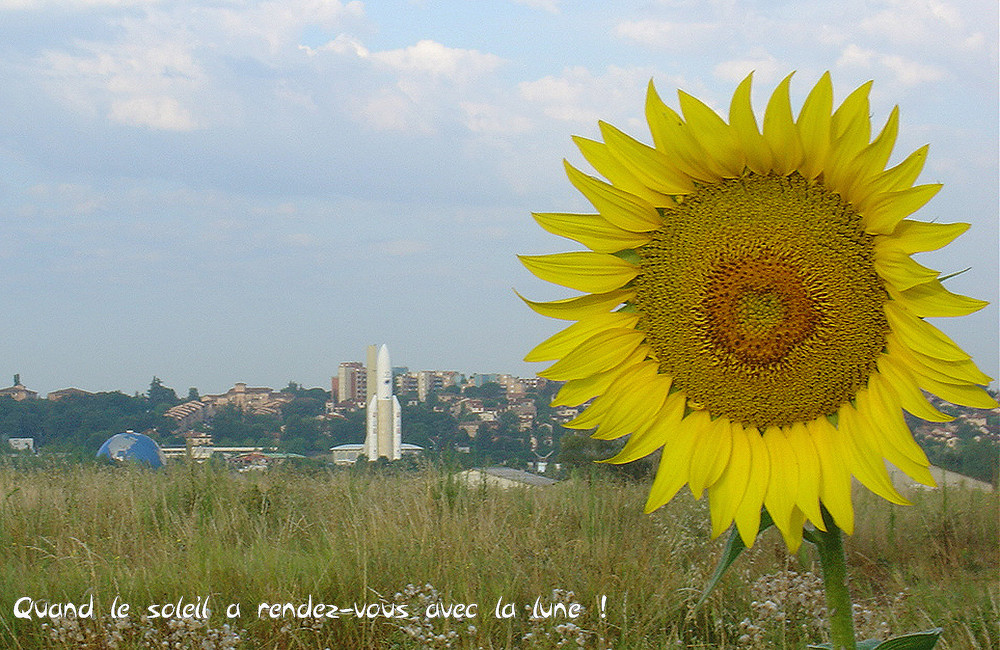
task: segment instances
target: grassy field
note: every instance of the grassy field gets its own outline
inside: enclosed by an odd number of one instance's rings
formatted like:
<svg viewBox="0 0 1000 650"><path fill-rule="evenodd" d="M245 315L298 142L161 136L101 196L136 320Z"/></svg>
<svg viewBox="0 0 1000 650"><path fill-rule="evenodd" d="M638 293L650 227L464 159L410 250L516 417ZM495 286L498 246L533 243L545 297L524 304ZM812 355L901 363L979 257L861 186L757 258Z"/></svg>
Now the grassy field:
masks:
<svg viewBox="0 0 1000 650"><path fill-rule="evenodd" d="M807 543L797 556L789 556L773 529L740 559L705 606L691 610L721 550L722 540L710 540L707 505L686 495L650 516L641 513L648 486L584 477L545 488L506 490L462 486L435 470L399 475L281 470L241 476L215 466L175 464L160 472L123 467L73 466L32 469L0 468L0 646L7 648L551 648L796 648L823 640L825 627L817 557ZM861 490L855 496L858 528L846 545L859 633L870 637L944 627L940 648L999 648L998 494L952 489L913 494L914 507L895 507ZM93 602L93 618L16 618L27 597L44 612L48 604ZM150 604L158 614L199 602L208 601L208 618L147 617ZM126 616L111 618L114 599L131 607ZM550 617L530 617L537 598L539 609Z"/></svg>

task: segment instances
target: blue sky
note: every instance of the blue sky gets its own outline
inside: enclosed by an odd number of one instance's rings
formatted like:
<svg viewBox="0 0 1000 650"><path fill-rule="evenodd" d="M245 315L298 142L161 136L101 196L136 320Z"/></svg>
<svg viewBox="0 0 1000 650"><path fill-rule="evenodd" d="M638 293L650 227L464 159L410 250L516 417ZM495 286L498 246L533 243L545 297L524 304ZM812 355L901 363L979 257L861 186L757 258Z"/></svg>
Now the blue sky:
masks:
<svg viewBox="0 0 1000 650"><path fill-rule="evenodd" d="M0 0L0 266L5 274L0 313L0 369L43 393L71 385L90 390L145 390L154 374L181 393L193 385L204 393L223 391L237 381L282 388L289 380L326 387L340 360L361 360L368 342L388 343L394 366L532 375L540 366L520 361L527 350L561 326L528 311L511 289L541 300L569 295L532 277L514 257L579 248L544 232L530 218L531 211L591 211L563 176L562 157L583 164L570 136L598 136L598 118L648 140L642 117L646 84L652 78L668 103L680 87L721 110L741 77L754 69L758 111L776 82L793 69L793 105L798 105L824 70L831 69L838 101L859 84L873 78L872 115L879 128L895 103L902 109L895 161L928 142L932 153L920 180L946 186L917 216L927 220L972 222L972 230L945 251L922 255L922 263L946 271L973 269L949 282L950 288L993 303L974 316L938 322L995 378L998 364L998 23L996 2L927 0L562 2L554 0L424 2L63 0Z"/></svg>

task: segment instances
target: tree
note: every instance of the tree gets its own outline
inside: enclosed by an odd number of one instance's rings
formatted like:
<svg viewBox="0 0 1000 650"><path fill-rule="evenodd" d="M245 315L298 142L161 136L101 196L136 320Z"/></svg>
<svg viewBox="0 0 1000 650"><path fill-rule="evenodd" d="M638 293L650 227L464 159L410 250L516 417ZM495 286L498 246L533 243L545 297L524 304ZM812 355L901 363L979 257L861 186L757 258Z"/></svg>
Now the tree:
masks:
<svg viewBox="0 0 1000 650"><path fill-rule="evenodd" d="M167 404L168 408L177 404L179 401L175 392L173 389L163 386L162 382L158 377L154 376L147 392L147 398L154 409L161 404Z"/></svg>
<svg viewBox="0 0 1000 650"><path fill-rule="evenodd" d="M308 397L298 396L290 402L281 407L282 413L285 418L294 417L313 417L321 415L325 412L325 400Z"/></svg>
<svg viewBox="0 0 1000 650"><path fill-rule="evenodd" d="M343 444L359 443L364 441L365 433L365 418L366 414L364 410L358 410L356 411L348 412L344 418L335 418L329 421L330 442L331 446L335 446Z"/></svg>
<svg viewBox="0 0 1000 650"><path fill-rule="evenodd" d="M296 417L287 418L284 426L279 447L285 451L304 455L326 451L330 446L330 439L328 435L323 435L319 421L313 418Z"/></svg>

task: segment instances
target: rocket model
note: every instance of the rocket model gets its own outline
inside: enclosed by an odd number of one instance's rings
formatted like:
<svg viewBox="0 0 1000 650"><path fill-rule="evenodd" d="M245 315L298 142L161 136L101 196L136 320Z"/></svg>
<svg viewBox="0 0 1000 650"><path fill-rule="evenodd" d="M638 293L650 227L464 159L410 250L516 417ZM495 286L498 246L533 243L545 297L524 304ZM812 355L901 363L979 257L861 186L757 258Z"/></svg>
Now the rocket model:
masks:
<svg viewBox="0 0 1000 650"><path fill-rule="evenodd" d="M392 373L387 346L383 344L374 355L374 346L369 347L369 386L374 385L374 391L369 391L366 418L366 437L364 445L364 453L369 460L377 460L381 455L391 460L401 459L401 407L397 399L392 393ZM376 357L374 368L370 367L372 356Z"/></svg>

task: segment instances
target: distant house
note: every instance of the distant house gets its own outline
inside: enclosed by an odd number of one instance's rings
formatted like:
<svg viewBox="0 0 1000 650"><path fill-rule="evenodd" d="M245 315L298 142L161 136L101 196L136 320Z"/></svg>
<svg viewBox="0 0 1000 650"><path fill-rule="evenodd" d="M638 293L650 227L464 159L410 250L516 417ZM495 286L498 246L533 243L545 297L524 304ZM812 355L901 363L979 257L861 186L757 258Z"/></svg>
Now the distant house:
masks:
<svg viewBox="0 0 1000 650"><path fill-rule="evenodd" d="M279 414L281 407L295 399L293 395L271 389L267 387L248 387L246 383L235 383L233 388L221 395L205 395L200 400L216 408L232 405L242 411L257 414L266 414L275 415Z"/></svg>
<svg viewBox="0 0 1000 650"><path fill-rule="evenodd" d="M556 480L521 470L504 467L491 467L489 468L476 468L461 472L458 476L470 486L475 486L484 484L505 489L515 487L535 487L548 486L557 482Z"/></svg>
<svg viewBox="0 0 1000 650"><path fill-rule="evenodd" d="M463 431L471 438L475 438L478 433L478 430L481 423L478 419L476 420L459 422L458 425L459 430Z"/></svg>
<svg viewBox="0 0 1000 650"><path fill-rule="evenodd" d="M165 416L176 421L180 427L189 428L195 424L211 419L214 415L216 409L212 403L205 401L194 401L192 400L172 407L164 413Z"/></svg>
<svg viewBox="0 0 1000 650"><path fill-rule="evenodd" d="M347 465L354 464L364 452L364 443L349 443L336 446L330 449L335 464L340 465ZM423 452L424 448L420 446L408 443L401 443L400 451L402 456L417 455Z"/></svg>
<svg viewBox="0 0 1000 650"><path fill-rule="evenodd" d="M36 451L34 443L34 438L9 438L8 442L11 448L18 451L28 451L32 453Z"/></svg>
<svg viewBox="0 0 1000 650"><path fill-rule="evenodd" d="M14 376L14 382L11 387L0 389L0 398L4 397L8 397L16 401L23 401L29 399L37 399L38 392L28 389L21 383L19 373Z"/></svg>
<svg viewBox="0 0 1000 650"><path fill-rule="evenodd" d="M73 398L89 396L93 396L94 393L71 387L50 392L47 394L46 399L50 401L58 401L67 398Z"/></svg>

